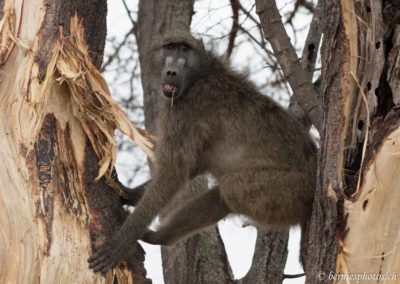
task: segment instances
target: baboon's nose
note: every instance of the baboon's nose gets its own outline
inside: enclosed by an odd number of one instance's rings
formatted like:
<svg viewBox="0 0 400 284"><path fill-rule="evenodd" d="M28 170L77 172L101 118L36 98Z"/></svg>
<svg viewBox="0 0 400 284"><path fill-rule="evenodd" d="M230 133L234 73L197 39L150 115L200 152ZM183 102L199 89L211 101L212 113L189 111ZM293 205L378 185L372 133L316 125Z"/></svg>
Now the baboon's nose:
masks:
<svg viewBox="0 0 400 284"><path fill-rule="evenodd" d="M178 69L173 66L166 66L165 70L164 71L164 79L171 80L176 80L176 79L178 76Z"/></svg>
<svg viewBox="0 0 400 284"><path fill-rule="evenodd" d="M177 75L176 71L170 70L168 70L167 73L167 75L172 76L176 76Z"/></svg>

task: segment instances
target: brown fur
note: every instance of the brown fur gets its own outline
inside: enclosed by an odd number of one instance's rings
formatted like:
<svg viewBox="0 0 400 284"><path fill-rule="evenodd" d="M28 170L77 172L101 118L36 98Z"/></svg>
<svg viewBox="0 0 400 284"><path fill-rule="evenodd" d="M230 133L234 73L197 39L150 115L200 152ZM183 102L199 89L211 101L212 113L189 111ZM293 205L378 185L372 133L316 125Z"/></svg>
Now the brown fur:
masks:
<svg viewBox="0 0 400 284"><path fill-rule="evenodd" d="M142 237L151 243L169 244L206 226L211 225L230 213L246 215L258 223L270 227L278 227L305 224L311 213L316 177L316 149L307 131L289 114L269 98L260 94L247 79L226 67L220 60L210 54L202 53L200 60L207 71L195 79L183 96L173 102L160 98L159 103L158 131L159 143L156 150L156 167L153 178L133 214L129 216L119 231L90 260L90 266L97 271L105 271L119 262L130 244ZM218 184L212 190L183 205L170 214L157 232L147 231L147 226L178 190L184 189L190 178L205 173L213 174Z"/></svg>
<svg viewBox="0 0 400 284"><path fill-rule="evenodd" d="M220 196L232 213L247 215L260 224L273 225L292 225L301 223L309 217L314 193L316 165L315 147L306 130L285 111L270 99L260 94L250 82L225 67L216 59L211 66L212 75L199 80L181 100L175 101L172 108L168 101L160 100L160 113L164 115L159 119L159 135L161 143L157 151L157 160L162 163L157 168L157 179L170 179L181 186L187 181L191 172L197 174L210 173L218 180ZM161 194L170 197L178 188L161 184ZM189 214L187 218L192 222L195 215ZM151 188L146 194L153 195Z"/></svg>

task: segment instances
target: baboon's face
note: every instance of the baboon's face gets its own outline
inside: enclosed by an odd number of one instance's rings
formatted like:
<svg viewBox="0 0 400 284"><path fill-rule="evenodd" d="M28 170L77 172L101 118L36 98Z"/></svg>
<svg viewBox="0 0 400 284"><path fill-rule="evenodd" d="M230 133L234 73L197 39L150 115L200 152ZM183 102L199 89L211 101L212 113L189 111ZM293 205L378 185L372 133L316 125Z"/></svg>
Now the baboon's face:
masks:
<svg viewBox="0 0 400 284"><path fill-rule="evenodd" d="M164 96L168 99L176 99L184 95L197 78L199 57L193 49L187 43L181 42L176 43L171 43L162 47L162 57L164 60L164 66L162 72L162 87Z"/></svg>

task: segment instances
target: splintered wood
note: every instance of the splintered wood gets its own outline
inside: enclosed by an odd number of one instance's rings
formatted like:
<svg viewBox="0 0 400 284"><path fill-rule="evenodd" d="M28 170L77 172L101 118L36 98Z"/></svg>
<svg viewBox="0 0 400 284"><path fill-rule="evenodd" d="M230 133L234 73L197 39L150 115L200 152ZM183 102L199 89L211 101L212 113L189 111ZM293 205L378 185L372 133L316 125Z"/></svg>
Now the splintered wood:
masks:
<svg viewBox="0 0 400 284"><path fill-rule="evenodd" d="M91 240L89 234L89 227L96 229L97 224L89 221L90 208L84 189L85 185L86 145L88 139L99 161L97 178L110 176L116 157L114 130L119 129L137 143L148 156L152 158L152 142L144 130L136 129L112 98L106 82L91 62L84 39L83 26L77 16L72 17L68 37L59 26L59 34L48 48L51 55L45 66L45 74L40 69L37 56L39 44L47 35L41 33L46 13L48 8L40 1L6 0L4 4L4 13L0 26L0 58L1 62L0 81L0 128L4 132L0 137L0 155L3 165L0 169L0 283L111 283L114 277L118 277L119 283L129 283L133 281L126 270L118 269L116 273L109 273L105 278L89 270L86 260L91 252Z"/></svg>

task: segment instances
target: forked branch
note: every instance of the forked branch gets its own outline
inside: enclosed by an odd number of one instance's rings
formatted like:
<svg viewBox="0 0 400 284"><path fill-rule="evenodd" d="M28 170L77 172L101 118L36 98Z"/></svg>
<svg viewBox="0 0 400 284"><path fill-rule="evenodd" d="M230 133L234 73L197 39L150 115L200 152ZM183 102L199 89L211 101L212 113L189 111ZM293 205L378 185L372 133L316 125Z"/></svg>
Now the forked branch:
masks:
<svg viewBox="0 0 400 284"><path fill-rule="evenodd" d="M308 34L303 48L301 63L307 77L310 82L312 81L320 43L322 34L322 28L323 24L322 13L323 9L324 1L319 1L314 11L313 17L310 26ZM297 102L295 97L293 96L290 102L289 111L297 117L305 126L309 127L311 123L307 115L299 105ZM314 83L314 89L319 89L315 86L318 84Z"/></svg>
<svg viewBox="0 0 400 284"><path fill-rule="evenodd" d="M281 17L274 0L256 0L256 11L260 18L265 37L271 45L272 48L285 76L293 91L295 99L307 114L313 125L321 132L322 114L322 106L312 83L307 74L303 68L294 48L290 41L282 22Z"/></svg>

